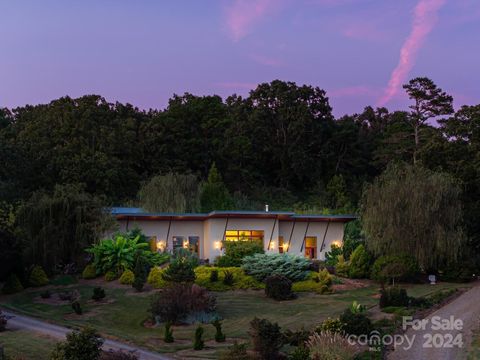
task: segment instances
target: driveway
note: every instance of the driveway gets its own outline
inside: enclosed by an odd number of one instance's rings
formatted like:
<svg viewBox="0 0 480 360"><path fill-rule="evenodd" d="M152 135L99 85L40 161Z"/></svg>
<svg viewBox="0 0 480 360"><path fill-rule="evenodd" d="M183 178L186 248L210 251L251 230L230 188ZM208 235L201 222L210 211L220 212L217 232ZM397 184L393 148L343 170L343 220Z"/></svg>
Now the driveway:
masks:
<svg viewBox="0 0 480 360"><path fill-rule="evenodd" d="M73 330L60 326L51 324L43 321L9 312L10 311L2 311L9 319L7 326L7 328L16 329L24 329L34 331L60 340L64 340L66 335ZM103 350L121 350L133 353L138 356L142 360L170 360L171 358L146 350L117 341L106 339L103 345Z"/></svg>
<svg viewBox="0 0 480 360"><path fill-rule="evenodd" d="M415 339L411 348L407 350L402 347L397 347L388 357L389 360L436 360L440 359L445 360L453 360L465 358L466 352L472 340L472 331L478 329L480 325L480 285L475 286L448 304L429 315L426 319L424 329L421 326L417 331L410 327L405 333L410 339L415 335ZM438 319L445 325L445 329L435 329ZM461 346L457 346L462 341ZM433 337L433 341L429 341Z"/></svg>

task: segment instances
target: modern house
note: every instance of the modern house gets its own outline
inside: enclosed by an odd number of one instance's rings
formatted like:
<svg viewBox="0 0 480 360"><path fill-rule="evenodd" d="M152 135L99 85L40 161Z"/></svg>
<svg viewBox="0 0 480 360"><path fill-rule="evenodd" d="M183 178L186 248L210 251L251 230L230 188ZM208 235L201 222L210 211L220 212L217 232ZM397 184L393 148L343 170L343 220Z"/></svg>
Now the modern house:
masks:
<svg viewBox="0 0 480 360"><path fill-rule="evenodd" d="M199 258L212 261L223 253L223 241L257 241L262 242L266 253L287 253L301 255L309 258L324 260L326 251L330 251L332 244L342 245L345 224L355 219L354 215L302 215L291 212L263 211L213 211L209 213L150 213L138 208L117 208L111 208L111 213L117 219L120 231L127 231L137 227L150 238L159 250L171 250L182 247L198 254Z"/></svg>

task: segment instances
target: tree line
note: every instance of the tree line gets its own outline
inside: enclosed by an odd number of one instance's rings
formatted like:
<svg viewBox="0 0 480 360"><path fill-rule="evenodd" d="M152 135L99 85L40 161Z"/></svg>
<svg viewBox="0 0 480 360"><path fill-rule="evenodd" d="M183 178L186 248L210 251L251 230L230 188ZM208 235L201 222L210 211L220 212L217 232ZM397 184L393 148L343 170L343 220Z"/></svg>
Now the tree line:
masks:
<svg viewBox="0 0 480 360"><path fill-rule="evenodd" d="M77 98L63 97L46 104L0 109L0 233L2 256L7 257L29 246L37 253L50 241L54 244L73 237L76 250L92 239L90 230L102 228L102 224L92 220L92 226L79 232L74 222L91 217L88 209L111 205L143 205L154 210L166 203L172 204L167 210L206 210L217 207L260 211L267 202L275 210L355 212L360 207L364 186L371 183L393 163L401 162L450 176L458 184L462 215L462 224L472 255L478 253L480 202L480 105L462 107L455 112L452 105L453 99L428 78L415 78L403 87L411 100L411 106L403 111L391 111L386 108L366 107L363 112L334 118L326 91L316 87L277 80L259 85L245 97L234 95L224 99L218 96L173 95L165 109L141 110L130 104L110 103L97 94ZM76 216L66 214L64 208L76 203ZM77 252L60 247L68 259ZM39 224L39 214L49 214L49 220ZM56 237L55 225L66 224ZM1 264L16 263L3 258Z"/></svg>

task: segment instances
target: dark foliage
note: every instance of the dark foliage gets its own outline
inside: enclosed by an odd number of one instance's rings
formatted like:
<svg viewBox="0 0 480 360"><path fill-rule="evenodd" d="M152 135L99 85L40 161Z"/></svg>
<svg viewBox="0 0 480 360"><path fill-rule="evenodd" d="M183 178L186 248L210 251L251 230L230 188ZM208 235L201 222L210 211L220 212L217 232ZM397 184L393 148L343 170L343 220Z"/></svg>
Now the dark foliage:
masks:
<svg viewBox="0 0 480 360"><path fill-rule="evenodd" d="M202 326L198 326L195 331L194 343L193 348L195 350L202 350L204 347L204 342L202 338L203 336L204 330Z"/></svg>
<svg viewBox="0 0 480 360"><path fill-rule="evenodd" d="M144 256L139 252L136 256L135 266L134 271L134 280L132 286L132 287L136 289L136 291L141 292L146 282L149 271L149 265Z"/></svg>
<svg viewBox="0 0 480 360"><path fill-rule="evenodd" d="M83 312L80 304L78 301L73 301L75 302L72 302L71 306L74 311L77 315L82 315Z"/></svg>
<svg viewBox="0 0 480 360"><path fill-rule="evenodd" d="M23 287L19 279L16 274L12 273L7 279L5 283L2 288L2 293L5 294L11 294L19 292L23 290Z"/></svg>
<svg viewBox="0 0 480 360"><path fill-rule="evenodd" d="M258 241L224 241L223 245L225 249L225 255L221 256L216 260L215 265L219 267L238 267L242 265L242 260L244 257L252 255L256 253L264 253L263 243Z"/></svg>
<svg viewBox="0 0 480 360"><path fill-rule="evenodd" d="M165 324L164 339L165 343L173 343L174 341L173 332L171 328L172 327L172 323L168 321Z"/></svg>
<svg viewBox="0 0 480 360"><path fill-rule="evenodd" d="M410 298L408 297L406 289L401 288L393 286L381 290L381 296L379 300L379 304L380 308L391 306L409 306Z"/></svg>
<svg viewBox="0 0 480 360"><path fill-rule="evenodd" d="M346 334L351 335L356 335L369 334L372 329L372 325L370 319L363 313L353 313L350 309L346 309L339 318L342 324L343 330Z"/></svg>
<svg viewBox="0 0 480 360"><path fill-rule="evenodd" d="M301 329L296 331L286 330L284 334L285 339L285 343L287 343L291 345L292 346L304 346L305 343L312 334L311 332L303 328Z"/></svg>
<svg viewBox="0 0 480 360"><path fill-rule="evenodd" d="M280 348L284 345L285 340L280 327L277 323L272 323L266 319L262 319L254 318L250 323L250 327L249 334L252 340L253 348L254 350L261 359L270 360L278 359Z"/></svg>
<svg viewBox="0 0 480 360"><path fill-rule="evenodd" d="M103 340L95 330L87 327L80 331L74 331L66 335L66 341L57 344L51 356L52 360L96 360L100 359Z"/></svg>
<svg viewBox="0 0 480 360"><path fill-rule="evenodd" d="M294 293L292 291L292 281L284 276L280 275L273 275L266 278L265 283L265 294L269 297L276 300L287 300L291 299L295 297Z"/></svg>
<svg viewBox="0 0 480 360"><path fill-rule="evenodd" d="M194 269L198 264L198 258L188 252L182 250L185 249L178 249L174 257L167 268L163 273L162 276L165 281L173 282L182 283L194 282L196 277Z"/></svg>
<svg viewBox="0 0 480 360"><path fill-rule="evenodd" d="M215 341L218 342L225 342L226 338L225 334L222 331L222 325L220 320L218 319L217 319L212 322L212 325L216 328L215 337Z"/></svg>
<svg viewBox="0 0 480 360"><path fill-rule="evenodd" d="M105 290L101 287L96 287L93 289L93 293L92 298L94 301L99 301L105 298L106 294L105 295Z"/></svg>
<svg viewBox="0 0 480 360"><path fill-rule="evenodd" d="M210 277L209 278L210 282L217 282L219 278L218 274L218 270L217 269L213 269L210 273Z"/></svg>
<svg viewBox="0 0 480 360"><path fill-rule="evenodd" d="M233 272L229 271L230 270L225 270L224 272L224 276L223 283L228 286L232 286L235 280Z"/></svg>

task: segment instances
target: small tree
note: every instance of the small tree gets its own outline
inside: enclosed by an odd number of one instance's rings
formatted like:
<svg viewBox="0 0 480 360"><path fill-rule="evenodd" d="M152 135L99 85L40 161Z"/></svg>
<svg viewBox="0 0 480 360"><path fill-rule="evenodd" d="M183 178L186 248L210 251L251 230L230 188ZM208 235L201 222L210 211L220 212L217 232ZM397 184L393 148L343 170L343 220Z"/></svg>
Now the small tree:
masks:
<svg viewBox="0 0 480 360"><path fill-rule="evenodd" d="M201 209L203 212L207 212L215 210L227 210L233 208L233 200L226 187L218 170L214 162L210 169L207 181L202 187L201 192L200 200L201 204Z"/></svg>
<svg viewBox="0 0 480 360"><path fill-rule="evenodd" d="M202 338L204 331L203 327L201 326L199 326L196 328L194 341L194 347L193 345L194 350L202 350L204 347L204 342Z"/></svg>
<svg viewBox="0 0 480 360"><path fill-rule="evenodd" d="M198 259L193 255L181 249L176 251L176 253L174 257L165 271L163 272L162 277L165 281L186 283L195 281L196 275L194 269L198 264Z"/></svg>
<svg viewBox="0 0 480 360"><path fill-rule="evenodd" d="M142 291L147 279L148 273L148 265L144 258L144 257L141 253L137 253L135 266L134 273L134 280L132 286L134 288L139 292L141 292Z"/></svg>
<svg viewBox="0 0 480 360"><path fill-rule="evenodd" d="M363 245L359 245L353 252L350 259L349 273L349 277L354 278L365 278L369 276L370 270L370 266L371 258Z"/></svg>
<svg viewBox="0 0 480 360"><path fill-rule="evenodd" d="M254 351L263 359L268 360L273 360L278 358L279 349L284 345L284 335L282 334L280 326L276 323L272 323L265 319L259 319L255 317L250 323L250 329L249 333L252 339Z"/></svg>
<svg viewBox="0 0 480 360"><path fill-rule="evenodd" d="M66 335L66 341L58 343L57 344L51 356L51 360L96 360L100 359L101 352L101 348L103 344L103 340L95 330L87 327L80 331L74 331Z"/></svg>
<svg viewBox="0 0 480 360"><path fill-rule="evenodd" d="M218 319L217 319L212 322L212 324L216 330L215 337L215 341L218 342L225 342L226 338L225 334L222 331L222 325L220 320Z"/></svg>
<svg viewBox="0 0 480 360"><path fill-rule="evenodd" d="M171 328L172 327L172 323L168 321L165 324L164 341L167 343L173 343L174 341L173 332Z"/></svg>

